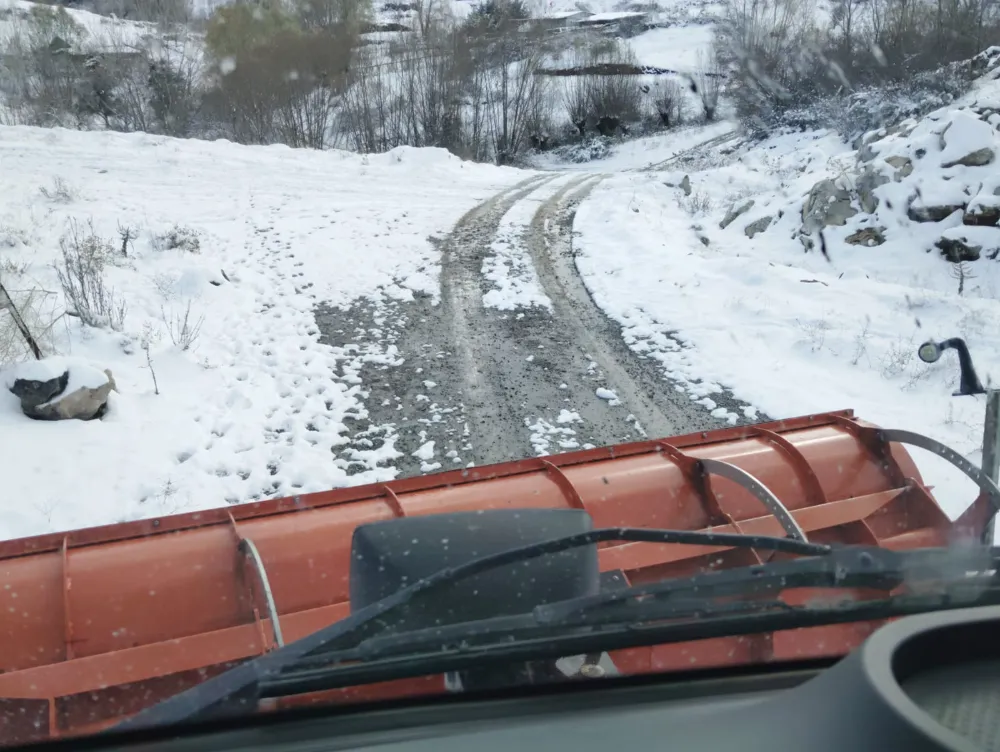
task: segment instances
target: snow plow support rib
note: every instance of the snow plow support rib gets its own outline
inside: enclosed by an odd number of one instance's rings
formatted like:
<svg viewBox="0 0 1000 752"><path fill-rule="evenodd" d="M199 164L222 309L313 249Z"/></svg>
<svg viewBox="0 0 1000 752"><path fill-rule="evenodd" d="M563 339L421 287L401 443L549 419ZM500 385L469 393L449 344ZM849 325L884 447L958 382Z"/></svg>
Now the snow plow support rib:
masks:
<svg viewBox="0 0 1000 752"><path fill-rule="evenodd" d="M780 523L789 537L806 542L807 538L804 532L779 499L765 486L751 474L729 463L718 460L702 459L697 463L708 473L718 475L738 483L760 500L763 504Z"/></svg>
<svg viewBox="0 0 1000 752"><path fill-rule="evenodd" d="M979 482L988 509L953 525L933 500L902 442L916 443L910 433L880 430L843 411L775 422L606 447L95 528L0 542L0 638L0 733L16 742L102 729L237 663L314 632L349 614L350 546L357 525L397 517L503 508L574 508L588 511L595 527L646 527L782 536L820 543L860 543L902 549L947 544L957 533L974 536L1000 496L995 484ZM740 638L718 639L624 651L612 657L624 673L842 654L858 643L875 625L834 626ZM716 546L609 543L598 546L600 569L634 584L761 561L754 551ZM353 688L334 695L342 700L439 690L443 683L433 678L389 688ZM786 591L790 604L818 592Z"/></svg>

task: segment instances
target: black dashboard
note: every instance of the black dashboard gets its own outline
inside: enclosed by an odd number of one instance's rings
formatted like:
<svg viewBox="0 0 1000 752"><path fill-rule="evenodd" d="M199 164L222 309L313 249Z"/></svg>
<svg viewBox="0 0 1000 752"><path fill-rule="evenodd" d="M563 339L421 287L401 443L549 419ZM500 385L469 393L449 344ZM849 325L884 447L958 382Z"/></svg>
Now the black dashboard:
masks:
<svg viewBox="0 0 1000 752"><path fill-rule="evenodd" d="M37 745L36 751L87 750L161 752L227 751L310 752L377 749L382 752L613 752L649 749L661 752L896 752L1000 752L1000 606L910 616L881 628L851 655L831 665L757 668L750 672L610 679L482 697L462 696L367 708L313 710L196 728L109 734Z"/></svg>

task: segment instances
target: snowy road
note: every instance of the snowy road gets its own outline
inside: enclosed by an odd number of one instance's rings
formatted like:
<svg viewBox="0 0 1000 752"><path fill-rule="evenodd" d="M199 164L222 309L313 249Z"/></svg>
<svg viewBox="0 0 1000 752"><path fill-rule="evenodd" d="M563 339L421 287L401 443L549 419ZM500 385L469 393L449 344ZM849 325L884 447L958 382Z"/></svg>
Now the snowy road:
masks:
<svg viewBox="0 0 1000 752"><path fill-rule="evenodd" d="M426 298L379 313L380 321L398 321L392 338L398 350L396 365L369 364L359 375L365 386L367 418L361 421L340 461L363 470L366 457L390 441L400 455L391 461L401 477L440 470L689 432L726 425L666 378L661 364L628 348L620 328L595 305L575 266L571 229L576 208L607 175L575 172L536 175L494 195L467 213L438 245L441 252L441 304ZM316 316L321 331L333 345L348 333L371 328L373 311L366 304L345 312L322 310ZM735 412L740 406L723 395L721 403Z"/></svg>

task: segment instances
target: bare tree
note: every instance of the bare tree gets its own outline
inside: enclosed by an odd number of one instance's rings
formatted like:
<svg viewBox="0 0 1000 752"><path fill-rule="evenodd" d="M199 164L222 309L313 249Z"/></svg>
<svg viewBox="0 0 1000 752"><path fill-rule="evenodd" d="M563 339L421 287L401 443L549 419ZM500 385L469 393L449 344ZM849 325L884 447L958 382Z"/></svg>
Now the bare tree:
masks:
<svg viewBox="0 0 1000 752"><path fill-rule="evenodd" d="M572 123L581 137L585 135L588 116L590 112L590 89L587 78L583 76L573 76L568 79L563 86L562 91L563 106Z"/></svg>
<svg viewBox="0 0 1000 752"><path fill-rule="evenodd" d="M215 65L215 85L209 95L209 108L227 123L230 134L237 142L255 144L283 143L293 147L325 148L333 137L335 104L346 86L354 35L346 28L334 27L307 32L281 29L233 59L226 58Z"/></svg>
<svg viewBox="0 0 1000 752"><path fill-rule="evenodd" d="M697 58L697 70L693 79L696 90L702 104L706 121L713 121L716 115L724 74L723 68L719 64L713 49L699 51Z"/></svg>
<svg viewBox="0 0 1000 752"><path fill-rule="evenodd" d="M654 105L663 125L668 128L678 123L682 119L684 107L684 92L681 83L675 79L671 78L658 83L654 97Z"/></svg>
<svg viewBox="0 0 1000 752"><path fill-rule="evenodd" d="M363 30L364 25L370 21L372 16L371 0L292 0L296 15L305 29L321 29L326 30L335 29L357 33Z"/></svg>

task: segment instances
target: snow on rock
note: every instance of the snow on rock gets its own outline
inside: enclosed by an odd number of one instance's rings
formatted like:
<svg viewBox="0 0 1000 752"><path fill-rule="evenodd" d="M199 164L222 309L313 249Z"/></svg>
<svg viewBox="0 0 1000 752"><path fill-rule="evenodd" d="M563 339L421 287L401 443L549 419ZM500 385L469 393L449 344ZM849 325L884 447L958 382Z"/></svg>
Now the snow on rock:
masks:
<svg viewBox="0 0 1000 752"><path fill-rule="evenodd" d="M393 478L394 442L356 454L365 467L353 474L331 460L349 440L348 418L365 413L358 371L364 363L398 364L398 353L380 343L331 345L322 343L314 312L317 305L346 306L363 297L410 299L419 291L438 298L439 252L427 238L445 234L472 206L524 177L523 171L462 162L440 150L404 150L365 157L338 151L295 150L282 146L257 147L147 135L0 127L0 157L6 188L0 195L0 228L24 241L0 246L0 256L24 274L4 273L4 283L34 323L59 322L41 336L43 349L111 369L118 389L103 420L44 423L23 416L17 396L0 389L0 441L5 495L19 503L0 506L0 539L174 513ZM79 318L63 316L66 305L53 266L74 225L79 238L102 250L104 282L125 307L124 324L114 329L84 327ZM9 383L14 373L58 371L55 359L49 365L0 366L0 382ZM131 227L137 235L122 256L118 227ZM101 468L81 481L81 468ZM46 291L30 299L19 290Z"/></svg>
<svg viewBox="0 0 1000 752"><path fill-rule="evenodd" d="M944 146L940 154L940 163L943 169L960 165L973 167L990 164L994 158L994 147L996 139L996 132L992 126L967 111L959 110L952 115L942 135Z"/></svg>
<svg viewBox="0 0 1000 752"><path fill-rule="evenodd" d="M115 382L109 370L102 370L83 360L57 357L17 364L5 378L9 392L19 398L21 411L30 418L49 421L70 420L75 419L88 420L105 415L111 392L115 389Z"/></svg>

